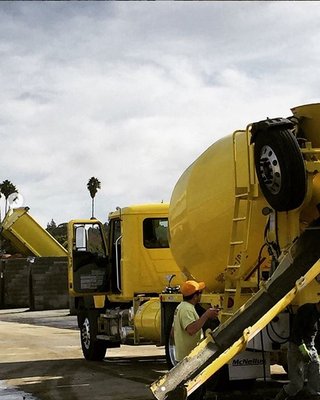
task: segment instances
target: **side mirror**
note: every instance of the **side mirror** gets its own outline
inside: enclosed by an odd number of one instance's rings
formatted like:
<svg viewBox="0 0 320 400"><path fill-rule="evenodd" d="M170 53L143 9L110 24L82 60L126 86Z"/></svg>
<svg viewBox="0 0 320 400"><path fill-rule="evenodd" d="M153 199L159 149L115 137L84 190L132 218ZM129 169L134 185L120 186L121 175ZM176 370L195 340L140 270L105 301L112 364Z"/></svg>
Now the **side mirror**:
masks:
<svg viewBox="0 0 320 400"><path fill-rule="evenodd" d="M86 247L87 241L86 234L86 230L84 226L77 226L75 229L75 250L80 251L86 251L87 249L87 245Z"/></svg>

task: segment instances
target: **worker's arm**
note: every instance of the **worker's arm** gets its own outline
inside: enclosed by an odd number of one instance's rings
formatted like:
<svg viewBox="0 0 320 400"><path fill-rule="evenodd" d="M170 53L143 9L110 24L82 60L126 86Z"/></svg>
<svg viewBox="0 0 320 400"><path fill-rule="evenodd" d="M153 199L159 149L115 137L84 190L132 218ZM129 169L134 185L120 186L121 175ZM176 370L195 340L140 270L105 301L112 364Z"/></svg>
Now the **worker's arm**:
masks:
<svg viewBox="0 0 320 400"><path fill-rule="evenodd" d="M186 332L191 336L197 333L203 326L208 319L215 319L218 317L219 311L218 309L210 308L209 307L202 315L199 319L193 322L186 327Z"/></svg>

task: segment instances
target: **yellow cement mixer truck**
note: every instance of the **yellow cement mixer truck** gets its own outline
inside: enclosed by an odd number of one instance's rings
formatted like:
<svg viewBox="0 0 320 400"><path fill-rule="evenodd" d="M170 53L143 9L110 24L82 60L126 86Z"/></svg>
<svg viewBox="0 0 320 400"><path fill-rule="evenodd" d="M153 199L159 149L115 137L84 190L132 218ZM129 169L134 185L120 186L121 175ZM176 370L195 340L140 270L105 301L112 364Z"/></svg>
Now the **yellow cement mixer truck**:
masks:
<svg viewBox="0 0 320 400"><path fill-rule="evenodd" d="M173 255L178 265L187 275L206 282L208 291L212 293L220 293L222 298L222 323L214 331L208 332L206 338L188 356L150 387L156 399L184 399L244 349L251 351L259 350L273 356L272 360L285 364L283 353L289 333L291 315L300 303L320 301L320 222L319 218L320 202L320 103L292 108L292 116L272 118L249 124L245 130L237 131L214 144L185 171L176 185L172 195L169 212L170 244Z"/></svg>
<svg viewBox="0 0 320 400"><path fill-rule="evenodd" d="M151 391L157 399L184 399L224 365L228 366L227 379L251 379L268 374L270 362L285 364L285 354L290 325L290 318L299 304L320 299L320 247L319 222L320 186L320 103L293 108L291 116L272 118L249 124L246 129L237 131L213 144L184 172L174 188L169 206L165 204L126 207L109 214L109 232L105 239L101 223L95 220L69 222L69 290L76 300L82 348L85 358L92 360L102 360L108 347L119 346L123 343L139 344L152 343L165 346L167 359L172 370L151 385ZM182 299L178 285L186 278L206 281L206 292L202 296L202 307L217 306L221 307L221 323L216 329L206 329L206 338L178 365L175 360L174 338L170 335L175 307Z"/></svg>

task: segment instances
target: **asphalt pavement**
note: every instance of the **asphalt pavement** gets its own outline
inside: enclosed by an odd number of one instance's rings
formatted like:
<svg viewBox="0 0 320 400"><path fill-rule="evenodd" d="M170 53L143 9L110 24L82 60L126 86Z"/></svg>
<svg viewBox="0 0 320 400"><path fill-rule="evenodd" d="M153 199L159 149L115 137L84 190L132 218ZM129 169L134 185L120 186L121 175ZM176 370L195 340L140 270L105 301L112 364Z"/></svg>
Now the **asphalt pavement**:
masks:
<svg viewBox="0 0 320 400"><path fill-rule="evenodd" d="M78 330L76 316L70 314L69 309L59 310L33 311L23 308L18 309L6 309L0 310L0 322L4 322L19 324L27 324L30 328L38 326L42 329L46 327L62 329L66 329L66 333L54 333L63 337L69 337L71 334L75 341L75 345L71 346L69 350L67 345L64 355L65 359L63 364L68 367L68 362L74 362L74 360L68 360L68 357L75 359L76 364L82 368L86 368L89 375L96 367L93 363L89 369L87 363L83 363L81 355L80 342L78 346L78 332L71 333ZM99 368L107 369L107 374L105 376L111 379L109 386L119 378L132 380L131 384L134 385L132 390L138 392L147 382L147 387L156 377L156 369L160 376L166 371L162 368L166 368L163 353L159 353L158 358L162 354L161 359L155 363L154 370L154 376L146 378L146 372L142 375L136 375L139 368L139 363L133 369L123 370L130 367L132 360L140 360L132 358L132 351L139 352L145 365L148 360L149 351L154 353L154 346L144 346L145 348L140 350L131 346L123 346L120 353L118 349L114 349L114 356L112 350L104 363L99 365ZM224 392L216 392L212 390L207 390L206 400L258 400L273 399L282 386L287 380L286 374L281 373L281 370L276 370L272 376L273 379L266 381L256 381L249 387L245 382L235 385L231 384ZM44 397L41 392L41 397L37 397L37 392L26 393L22 390L24 387L17 388L12 385L8 386L4 381L0 382L0 400L38 400L44 398L48 398L54 400L61 397L54 394ZM117 399L129 399L129 397L123 397L119 392L119 398L117 395L106 398ZM69 400L82 398L78 396L71 398L68 394L65 398ZM43 364L43 368L48 368L48 362L41 359ZM56 386L63 390L67 390L67 385ZM146 395L145 398L151 398L149 391L145 390ZM96 393L95 399L105 398ZM28 350L24 346L21 351L32 351L35 349ZM70 356L66 355L66 351L70 351ZM35 345L35 343L30 342L29 346ZM39 371L34 371L35 375L39 374ZM103 377L100 383L103 387ZM82 379L86 382L86 375ZM44 337L44 350L46 345ZM4 349L4 354L9 353ZM141 374L145 371L142 367ZM14 364L8 363L8 367ZM67 369L66 374L71 373ZM3 368L7 364L2 364ZM95 388L98 388L98 384L96 384ZM36 367L37 362L33 363ZM23 353L19 358L23 357ZM6 379L3 375L2 379ZM111 374L114 374L113 379Z"/></svg>
<svg viewBox="0 0 320 400"><path fill-rule="evenodd" d="M0 383L0 399L3 400L36 400L36 398L31 396L31 395L24 392L15 388L10 388L5 386L5 385L1 380Z"/></svg>
<svg viewBox="0 0 320 400"><path fill-rule="evenodd" d="M76 317L70 314L69 309L57 310L35 311L31 311L27 308L18 308L16 309L0 309L0 321L8 322L12 322L42 326L48 326L57 328L72 329L78 330ZM8 387L5 382L0 380L0 400L37 400L36 398L14 387Z"/></svg>
<svg viewBox="0 0 320 400"><path fill-rule="evenodd" d="M0 321L12 322L28 324L40 326L46 326L65 329L78 329L76 316L70 314L70 310L67 309L57 310L29 311L31 310L27 308L19 308L15 309L0 309Z"/></svg>

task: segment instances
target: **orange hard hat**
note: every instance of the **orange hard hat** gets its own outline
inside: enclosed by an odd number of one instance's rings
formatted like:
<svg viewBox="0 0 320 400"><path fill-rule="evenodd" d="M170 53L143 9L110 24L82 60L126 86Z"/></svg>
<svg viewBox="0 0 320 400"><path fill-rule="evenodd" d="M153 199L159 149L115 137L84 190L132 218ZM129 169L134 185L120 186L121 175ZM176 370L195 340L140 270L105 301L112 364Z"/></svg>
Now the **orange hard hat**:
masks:
<svg viewBox="0 0 320 400"><path fill-rule="evenodd" d="M205 283L203 282L197 282L193 280L188 280L182 284L180 290L184 297L185 296L189 296L195 293L195 292L203 290L205 287Z"/></svg>

